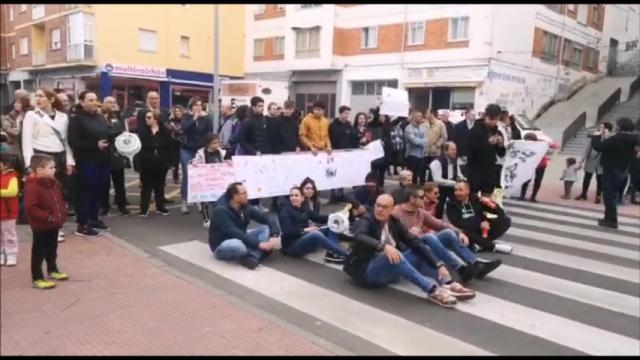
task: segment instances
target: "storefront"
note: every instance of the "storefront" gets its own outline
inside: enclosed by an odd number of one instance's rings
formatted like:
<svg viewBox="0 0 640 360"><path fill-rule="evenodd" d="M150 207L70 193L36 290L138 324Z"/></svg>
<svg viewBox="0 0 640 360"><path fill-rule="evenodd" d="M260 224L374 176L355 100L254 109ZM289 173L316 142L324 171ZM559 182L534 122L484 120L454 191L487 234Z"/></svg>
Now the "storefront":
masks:
<svg viewBox="0 0 640 360"><path fill-rule="evenodd" d="M475 106L476 89L486 77L487 70L487 66L464 66L462 67L438 68L422 68L408 69L406 73L406 80L403 87L408 90L411 107L417 109L424 111L431 109L462 109Z"/></svg>

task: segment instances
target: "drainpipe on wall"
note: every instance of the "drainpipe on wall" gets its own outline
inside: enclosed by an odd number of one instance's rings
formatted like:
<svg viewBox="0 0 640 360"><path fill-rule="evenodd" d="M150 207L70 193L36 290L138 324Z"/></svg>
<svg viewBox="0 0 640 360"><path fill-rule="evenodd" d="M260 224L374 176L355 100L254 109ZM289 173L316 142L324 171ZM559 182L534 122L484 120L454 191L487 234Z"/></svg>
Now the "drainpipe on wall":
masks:
<svg viewBox="0 0 640 360"><path fill-rule="evenodd" d="M405 53L406 36L407 18L408 8L408 4L404 4L404 14L403 28L401 46L401 61L400 65L401 71L400 77L402 78L404 73ZM400 84L398 84L398 87L400 87ZM425 23L425 28L426 26L426 21Z"/></svg>
<svg viewBox="0 0 640 360"><path fill-rule="evenodd" d="M563 59L564 44L565 42L564 35L566 23L566 6L564 15L563 13L562 28L560 38L560 47L558 63L556 77L556 81L554 99L557 102L560 97L559 94L559 77Z"/></svg>

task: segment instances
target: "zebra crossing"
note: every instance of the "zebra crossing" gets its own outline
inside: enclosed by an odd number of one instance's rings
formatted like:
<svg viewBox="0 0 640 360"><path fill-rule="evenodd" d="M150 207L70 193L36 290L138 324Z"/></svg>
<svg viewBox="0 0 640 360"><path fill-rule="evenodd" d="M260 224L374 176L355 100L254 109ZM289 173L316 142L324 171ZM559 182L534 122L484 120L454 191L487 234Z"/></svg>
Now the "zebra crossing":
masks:
<svg viewBox="0 0 640 360"><path fill-rule="evenodd" d="M513 225L502 240L513 244L514 250L512 255L480 254L485 259L502 258L504 263L484 280L471 282L470 286L478 292L476 298L467 302L461 302L452 310L438 307L426 301L424 294L412 285L403 281L383 289L370 290L358 287L343 273L340 265L328 264L323 261L324 251L318 251L302 259L294 259L278 254L269 258L255 271L214 259L205 238L162 246L160 250L263 295L270 299L399 355L583 355L640 355L640 218L623 217L619 218L620 230L598 228L594 224L600 213L548 204L522 203L505 199L506 212L512 217Z"/></svg>

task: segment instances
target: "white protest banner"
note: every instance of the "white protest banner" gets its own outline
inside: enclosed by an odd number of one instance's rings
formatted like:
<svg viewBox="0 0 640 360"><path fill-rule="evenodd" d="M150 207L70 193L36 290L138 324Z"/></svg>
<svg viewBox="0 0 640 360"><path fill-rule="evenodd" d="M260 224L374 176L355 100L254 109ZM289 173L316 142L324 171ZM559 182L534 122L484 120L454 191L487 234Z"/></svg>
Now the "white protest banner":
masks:
<svg viewBox="0 0 640 360"><path fill-rule="evenodd" d="M407 91L403 89L397 89L386 87L382 87L382 101L380 107L380 114L394 116L403 116L405 117L409 115L410 104Z"/></svg>
<svg viewBox="0 0 640 360"><path fill-rule="evenodd" d="M381 140L377 140L370 143L364 147L369 153L370 159L371 161L376 160L382 157L384 157L384 149L382 145L382 141Z"/></svg>
<svg viewBox="0 0 640 360"><path fill-rule="evenodd" d="M233 165L229 163L220 163L216 164L192 164L188 166L188 203L216 201L225 192L228 185L235 181L235 175Z"/></svg>
<svg viewBox="0 0 640 360"><path fill-rule="evenodd" d="M501 185L506 195L510 196L514 194L519 194L522 185L533 177L537 166L545 154L549 146L547 142L541 141L533 141L517 140L512 142L508 148L501 176Z"/></svg>

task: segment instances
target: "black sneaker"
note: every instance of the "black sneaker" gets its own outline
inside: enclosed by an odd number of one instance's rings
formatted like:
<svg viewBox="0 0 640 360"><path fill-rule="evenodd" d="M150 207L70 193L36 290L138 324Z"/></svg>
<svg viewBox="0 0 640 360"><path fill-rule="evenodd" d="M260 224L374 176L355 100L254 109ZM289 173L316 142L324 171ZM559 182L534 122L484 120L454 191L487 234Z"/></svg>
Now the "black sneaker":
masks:
<svg viewBox="0 0 640 360"><path fill-rule="evenodd" d="M102 208L100 214L101 216L105 216L109 214L110 208Z"/></svg>
<svg viewBox="0 0 640 360"><path fill-rule="evenodd" d="M254 256L250 255L246 255L239 259L239 263L246 268L253 270L259 265L258 261Z"/></svg>
<svg viewBox="0 0 640 360"><path fill-rule="evenodd" d="M617 229L618 227L617 223L611 222L612 221L607 221L603 219L599 219L601 220L598 220L598 225L602 227L606 227L610 228Z"/></svg>
<svg viewBox="0 0 640 360"><path fill-rule="evenodd" d="M98 236L99 232L87 226L83 226L79 225L76 230L75 234L79 236L86 236L91 237Z"/></svg>
<svg viewBox="0 0 640 360"><path fill-rule="evenodd" d="M482 279L488 274L497 268L502 264L502 260L498 258L492 261L486 262L480 262L476 261L473 265L473 266L478 268L478 272L475 276L476 279Z"/></svg>
<svg viewBox="0 0 640 360"><path fill-rule="evenodd" d="M478 273L482 270L481 263L480 263L476 261L475 263L471 265L467 265L460 267L457 271L461 278L463 282L467 282L478 275Z"/></svg>
<svg viewBox="0 0 640 360"><path fill-rule="evenodd" d="M120 209L119 207L119 211L123 217L124 216L130 215L130 211L125 207L121 207Z"/></svg>
<svg viewBox="0 0 640 360"><path fill-rule="evenodd" d="M157 209L156 211L160 214L166 216L171 214L171 212L169 210L165 209Z"/></svg>
<svg viewBox="0 0 640 360"><path fill-rule="evenodd" d="M109 228L102 220L98 220L97 222L94 222L89 225L90 228L97 230L101 230L106 231L110 230L110 226Z"/></svg>
<svg viewBox="0 0 640 360"><path fill-rule="evenodd" d="M345 260L345 257L343 256L338 255L330 251L327 251L324 257L324 261L329 263L338 264L344 264Z"/></svg>

